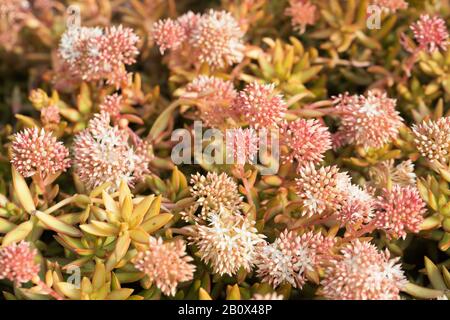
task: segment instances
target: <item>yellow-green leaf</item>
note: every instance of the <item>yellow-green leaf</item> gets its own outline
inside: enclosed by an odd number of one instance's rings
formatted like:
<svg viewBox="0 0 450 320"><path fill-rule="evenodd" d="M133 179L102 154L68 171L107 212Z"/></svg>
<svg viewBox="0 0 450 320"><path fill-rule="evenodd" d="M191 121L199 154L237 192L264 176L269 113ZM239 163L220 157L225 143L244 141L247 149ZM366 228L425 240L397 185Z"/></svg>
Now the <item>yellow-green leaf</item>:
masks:
<svg viewBox="0 0 450 320"><path fill-rule="evenodd" d="M81 237L82 233L76 228L61 221L57 218L40 211L36 211L35 215L46 227L59 233L65 234L69 236L77 237Z"/></svg>
<svg viewBox="0 0 450 320"><path fill-rule="evenodd" d="M33 212L36 208L30 191L23 177L18 173L14 167L13 165L12 167L12 175L13 185L15 192L15 194L23 208L29 213Z"/></svg>
<svg viewBox="0 0 450 320"><path fill-rule="evenodd" d="M33 229L33 225L32 221L27 221L22 223L6 234L4 238L3 237L2 246L6 246L12 243L18 242L25 239L30 233Z"/></svg>
<svg viewBox="0 0 450 320"><path fill-rule="evenodd" d="M143 223L141 224L141 228L145 231L150 234L156 231L162 227L166 224L172 219L173 215L168 213L164 213L153 217L147 220Z"/></svg>

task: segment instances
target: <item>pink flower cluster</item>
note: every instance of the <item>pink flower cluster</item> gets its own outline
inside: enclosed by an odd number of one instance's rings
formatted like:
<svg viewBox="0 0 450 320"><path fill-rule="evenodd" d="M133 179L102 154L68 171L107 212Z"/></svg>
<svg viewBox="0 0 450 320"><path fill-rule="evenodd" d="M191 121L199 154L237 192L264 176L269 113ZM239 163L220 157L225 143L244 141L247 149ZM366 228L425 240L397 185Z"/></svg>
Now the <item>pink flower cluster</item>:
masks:
<svg viewBox="0 0 450 320"><path fill-rule="evenodd" d="M245 47L242 41L244 34L238 23L229 12L210 10L209 12L202 15L189 12L181 16L177 20L167 19L156 22L153 27L153 36L162 53L169 49L173 52L182 51L189 52L189 56L193 63L198 64L206 63L214 68L223 68L242 61Z"/></svg>
<svg viewBox="0 0 450 320"><path fill-rule="evenodd" d="M307 25L314 25L317 19L317 7L308 0L289 0L289 7L286 8L285 13L286 15L291 17L292 26L296 29L301 33L304 33Z"/></svg>
<svg viewBox="0 0 450 320"><path fill-rule="evenodd" d="M403 0L372 0L371 4L374 5L378 6L382 8L386 9L391 12L395 12L398 10L403 10L408 8L408 3Z"/></svg>
<svg viewBox="0 0 450 320"><path fill-rule="evenodd" d="M87 81L91 81L106 80L108 84L120 87L128 83L128 74L124 66L134 63L135 59L139 52L136 46L139 39L132 29L120 25L107 28L103 30L99 27L93 28L72 26L62 36L59 47L59 53L70 73L75 76Z"/></svg>
<svg viewBox="0 0 450 320"><path fill-rule="evenodd" d="M418 191L415 187L407 186L403 187L399 185L394 185L391 191L384 190L382 195L377 200L375 218L375 223L378 229L384 230L390 238L405 238L408 232L416 233L420 231L420 225L423 223L426 204L422 199Z"/></svg>
<svg viewBox="0 0 450 320"><path fill-rule="evenodd" d="M280 135L282 143L287 146L289 150L286 153L282 155L283 160L290 162L297 161L299 169L311 163L315 165L319 164L322 161L324 153L331 148L331 135L326 126L322 125L318 120L312 119L308 120L304 119L299 119L294 121L288 122L287 121L281 126Z"/></svg>
<svg viewBox="0 0 450 320"><path fill-rule="evenodd" d="M284 230L276 240L272 244L266 243L258 247L258 254L255 263L257 267L257 275L265 282L269 283L275 288L284 282L289 283L296 288L301 288L306 281L306 276L307 272L313 272L329 253L336 241L332 238L325 238L321 233L307 232L300 236L292 231Z"/></svg>
<svg viewBox="0 0 450 320"><path fill-rule="evenodd" d="M243 89L235 100L233 106L234 110L251 126L257 129L262 128L270 129L273 128L278 128L287 110L287 106L282 96L276 92L274 84L260 84L256 82L252 82Z"/></svg>
<svg viewBox="0 0 450 320"><path fill-rule="evenodd" d="M235 116L231 107L230 107L237 95L237 92L234 88L233 83L213 76L208 76L200 75L186 86L186 91L183 97L195 99L198 105L200 119L203 121L205 126L216 128L225 126L228 118L234 118Z"/></svg>
<svg viewBox="0 0 450 320"><path fill-rule="evenodd" d="M402 125L403 119L399 116L399 112L395 110L397 100L388 98L386 93L376 90L372 90L367 93L367 96L359 95L355 95L351 96L347 94L340 95L334 100L336 111L340 118L340 122L339 133L346 143L360 145L366 148L379 148L395 139L398 135L399 129Z"/></svg>
<svg viewBox="0 0 450 320"><path fill-rule="evenodd" d="M36 175L41 179L45 179L51 175L66 171L70 166L69 152L67 148L53 136L51 132L33 127L24 130L15 134L12 146L12 157L11 162L18 172L25 177L30 177Z"/></svg>
<svg viewBox="0 0 450 320"><path fill-rule="evenodd" d="M443 50L443 51L447 50L449 36L446 25L445 21L441 18L436 16L431 16L426 14L420 16L419 20L410 27L413 32L414 36L416 40L419 44L419 48L426 50L431 53L439 49Z"/></svg>
<svg viewBox="0 0 450 320"><path fill-rule="evenodd" d="M315 167L312 163L310 163L299 170L299 176L296 180L296 191L302 200L303 208L303 214L310 217L314 214L321 214L328 210L338 210L346 197L346 189L349 182L349 178L346 173L341 173L337 166L328 166L317 169Z"/></svg>
<svg viewBox="0 0 450 320"><path fill-rule="evenodd" d="M361 242L359 239L354 241L342 248L339 256L329 260L325 272L325 277L321 282L322 288L320 289L325 298L335 300L400 300L399 293L407 282L400 265L398 263L399 258L390 258L389 251L379 252L375 246L368 242Z"/></svg>
<svg viewBox="0 0 450 320"><path fill-rule="evenodd" d="M417 148L423 157L427 158L431 162L437 162L445 165L448 162L450 149L450 117L443 117L435 121L425 121L418 125L413 126L413 132Z"/></svg>
<svg viewBox="0 0 450 320"><path fill-rule="evenodd" d="M145 251L139 252L134 261L134 265L139 271L143 272L148 276L150 281L156 285L160 289L163 294L170 296L174 296L179 283L192 280L196 267L190 263L194 259L186 254L186 244L181 240L177 240L169 242L163 242L162 238L158 238L150 237L149 244L149 248Z"/></svg>
<svg viewBox="0 0 450 320"><path fill-rule="evenodd" d="M41 266L36 262L37 250L31 247L29 242L23 241L19 243L13 243L0 248L0 279L6 279L14 282L19 285L31 281L34 277L38 275Z"/></svg>
<svg viewBox="0 0 450 320"><path fill-rule="evenodd" d="M149 143L140 139L134 135L131 138L129 131L110 124L111 119L108 113L104 112L95 115L89 123L87 128L76 136L74 142L74 164L75 172L83 183L85 183L88 189L92 189L106 182L111 182L113 189L118 188L122 180L126 181L129 185L133 185L137 181L145 174L149 172L148 166L153 157Z"/></svg>

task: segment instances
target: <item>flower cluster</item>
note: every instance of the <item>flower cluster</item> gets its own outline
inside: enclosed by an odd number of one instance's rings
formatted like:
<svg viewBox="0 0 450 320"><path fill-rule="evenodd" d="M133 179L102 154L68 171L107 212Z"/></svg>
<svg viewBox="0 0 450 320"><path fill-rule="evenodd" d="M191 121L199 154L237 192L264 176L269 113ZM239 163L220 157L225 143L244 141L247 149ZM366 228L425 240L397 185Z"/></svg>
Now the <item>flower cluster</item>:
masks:
<svg viewBox="0 0 450 320"><path fill-rule="evenodd" d="M38 275L41 266L36 262L37 250L31 247L29 242L22 241L19 243L13 243L7 246L0 248L0 279L7 279L20 285L20 284L28 282Z"/></svg>
<svg viewBox="0 0 450 320"><path fill-rule="evenodd" d="M341 249L340 256L334 258L329 261L329 265L325 270L325 276L321 283L322 286L321 291L325 298L336 300L400 300L399 293L407 282L398 262L399 258L390 258L389 252L379 252L373 244L356 240Z"/></svg>
<svg viewBox="0 0 450 320"><path fill-rule="evenodd" d="M238 97L235 99L233 107L240 116L251 126L257 128L277 128L282 120L287 109L287 105L280 94L276 92L274 84L261 84L254 82L249 84L240 92Z"/></svg>
<svg viewBox="0 0 450 320"><path fill-rule="evenodd" d="M206 220L213 214L217 212L222 208L234 212L239 211L242 203L242 198L239 194L237 185L235 181L225 173L218 174L214 172L208 172L207 176L204 176L198 173L192 176L190 181L191 185L190 192L192 196L196 201L194 205L184 214L187 219L201 207L200 215L201 219Z"/></svg>
<svg viewBox="0 0 450 320"><path fill-rule="evenodd" d="M88 189L92 189L104 183L108 182L112 183L113 188L117 188L122 180L127 181L129 185L133 185L137 181L142 178L144 174L149 172L148 166L153 157L151 151L151 147L147 141L138 140L134 146L130 142L130 135L128 131L120 129L119 127L110 125L110 117L108 113L103 112L95 115L93 119L88 123L88 128L75 136L73 148L74 154L74 166L75 172Z"/></svg>
<svg viewBox="0 0 450 320"><path fill-rule="evenodd" d="M67 148L53 136L51 132L50 132L35 127L26 129L14 135L14 140L12 146L12 157L11 162L18 172L25 177L30 177L37 175L40 179L44 180L50 176L60 172L65 172L70 165L69 152Z"/></svg>
<svg viewBox="0 0 450 320"><path fill-rule="evenodd" d="M314 25L317 19L317 15L316 13L317 7L308 0L289 0L289 7L285 9L285 14L291 17L291 22L293 27L301 33L304 33L307 25Z"/></svg>
<svg viewBox="0 0 450 320"><path fill-rule="evenodd" d="M340 173L338 167L334 166L328 166L317 169L311 164L299 169L299 178L296 179L296 191L302 200L303 208L303 214L310 216L314 214L320 214L329 209L335 210L339 208L346 196L346 191L349 178L345 173Z"/></svg>
<svg viewBox="0 0 450 320"><path fill-rule="evenodd" d="M186 86L185 98L192 98L197 101L199 109L199 118L203 121L205 126L216 128L221 127L224 125L228 118L232 118L234 117L232 108L230 107L237 95L232 82L217 77L200 75Z"/></svg>
<svg viewBox="0 0 450 320"><path fill-rule="evenodd" d="M242 61L245 47L242 40L244 34L235 18L229 12L210 10L207 14L200 15L189 12L175 20L168 19L156 22L153 27L153 32L154 38L162 53L169 49L175 51L182 49L189 51L191 58L195 58L194 63L205 63L214 68L223 68Z"/></svg>
<svg viewBox="0 0 450 320"><path fill-rule="evenodd" d="M440 49L444 51L447 49L449 36L446 25L445 21L441 18L436 16L431 17L430 15L421 15L418 21L410 27L413 32L414 37L419 44L419 47L430 52Z"/></svg>
<svg viewBox="0 0 450 320"><path fill-rule="evenodd" d="M331 135L327 128L321 124L318 120L313 119L309 120L301 119L284 123L280 130L281 142L289 148L289 150L286 154L282 155L285 161L291 162L295 159L298 163L298 167L303 167L311 163L315 165L319 164L322 161L324 153L331 148Z"/></svg>
<svg viewBox="0 0 450 320"><path fill-rule="evenodd" d="M405 238L408 232L416 233L420 231L420 226L424 219L425 207L426 205L420 196L418 191L415 187L409 186L403 187L399 185L394 185L391 191L384 190L383 194L378 198L376 214L376 224L379 229L385 230L389 237L400 238L398 237Z"/></svg>
<svg viewBox="0 0 450 320"><path fill-rule="evenodd" d="M408 8L408 3L404 0L372 0L370 4L378 6L390 12L395 12L398 10L403 10Z"/></svg>
<svg viewBox="0 0 450 320"><path fill-rule="evenodd" d="M367 92L367 96L357 95L351 96L347 94L339 95L334 101L336 108L336 112L340 118L340 124L339 131L347 143L360 145L366 148L380 148L385 144L390 142L398 136L399 129L402 125L402 120L395 108L396 104L396 100L387 97L387 94L376 90Z"/></svg>
<svg viewBox="0 0 450 320"><path fill-rule="evenodd" d="M221 275L227 274L231 276L235 275L241 268L249 272L251 271L256 259L258 244L263 243L264 234L259 234L254 225L255 223L248 218L225 209L220 209L219 211L210 215L208 225L203 225L197 224L195 227L195 234L190 241L198 248L201 260L210 265L214 273Z"/></svg>
<svg viewBox="0 0 450 320"><path fill-rule="evenodd" d="M175 295L177 286L179 283L191 280L196 268L191 262L194 259L186 254L186 244L181 240L177 240L170 242L163 242L161 238L150 237L149 242L149 249L145 251L139 252L134 261L134 266L149 277L150 281L155 283L158 288L166 295L171 296Z"/></svg>
<svg viewBox="0 0 450 320"><path fill-rule="evenodd" d="M413 127L413 131L417 148L423 157L427 158L430 162L436 162L444 164L448 162L450 147L450 117L444 117L434 121L431 120L422 122L422 123Z"/></svg>
<svg viewBox="0 0 450 320"><path fill-rule="evenodd" d="M313 272L323 259L323 256L328 254L330 249L334 243L333 239L327 239L319 233L308 232L300 236L291 231L285 230L280 235L272 244L266 243L258 247L258 254L255 263L257 267L257 275L265 282L271 284L274 288L285 282L290 284L296 288L301 288L306 280L306 276L308 272Z"/></svg>
<svg viewBox="0 0 450 320"><path fill-rule="evenodd" d="M119 26L108 27L104 30L98 27L93 28L73 26L66 31L61 38L59 49L59 53L71 74L87 81L107 80L107 83L119 87L127 83L129 77L124 66L134 63L138 52L136 45L139 39L132 29Z"/></svg>

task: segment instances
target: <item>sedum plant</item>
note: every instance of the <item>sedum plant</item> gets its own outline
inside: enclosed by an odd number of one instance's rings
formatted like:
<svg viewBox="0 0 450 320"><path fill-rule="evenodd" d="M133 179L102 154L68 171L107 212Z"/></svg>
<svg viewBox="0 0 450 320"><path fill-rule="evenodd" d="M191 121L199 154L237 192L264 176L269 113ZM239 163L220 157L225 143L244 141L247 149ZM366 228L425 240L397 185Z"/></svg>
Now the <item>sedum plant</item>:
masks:
<svg viewBox="0 0 450 320"><path fill-rule="evenodd" d="M449 1L363 0L336 0L110 1L19 1L3 0L0 6L0 75L5 81L0 90L0 289L3 299L12 300L159 300L163 299L210 300L263 300L302 299L357 300L448 299L450 295L450 154Z"/></svg>

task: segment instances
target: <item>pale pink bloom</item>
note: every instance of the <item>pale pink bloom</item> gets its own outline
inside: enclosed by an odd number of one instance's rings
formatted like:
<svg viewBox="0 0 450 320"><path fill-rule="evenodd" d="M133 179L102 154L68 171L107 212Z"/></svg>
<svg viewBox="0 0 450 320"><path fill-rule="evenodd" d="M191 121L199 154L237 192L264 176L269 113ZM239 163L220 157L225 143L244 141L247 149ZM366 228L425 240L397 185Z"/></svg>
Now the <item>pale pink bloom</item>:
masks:
<svg viewBox="0 0 450 320"><path fill-rule="evenodd" d="M31 247L29 242L23 241L19 243L13 243L0 248L0 279L6 279L11 281L20 286L22 284L30 281L37 276L40 270L40 265L36 262L37 250Z"/></svg>
<svg viewBox="0 0 450 320"><path fill-rule="evenodd" d="M398 10L408 9L408 3L403 0L372 0L372 5L376 5L380 7L388 10L391 12L395 12Z"/></svg>
<svg viewBox="0 0 450 320"><path fill-rule="evenodd" d="M377 206L375 214L376 227L385 231L390 238L405 238L408 232L418 233L420 230L420 226L423 222L426 205L422 199L416 187L409 186L403 187L399 185L394 185L391 191L384 190L382 195L378 197Z"/></svg>
<svg viewBox="0 0 450 320"><path fill-rule="evenodd" d="M402 125L402 119L399 114L395 109L397 100L388 98L386 93L376 90L372 90L367 93L367 97L360 95L349 96L348 94L340 95L333 101L336 105L336 112L340 117L341 121L339 131L347 142L363 146L365 148L379 148L397 138L399 129Z"/></svg>
<svg viewBox="0 0 450 320"><path fill-rule="evenodd" d="M150 281L160 289L162 293L168 296L174 296L176 293L176 289L179 283L192 280L196 266L190 263L194 259L186 254L186 246L183 240L178 239L173 241L163 242L162 238L155 238L150 235L149 242L149 248L145 251L139 252L134 261L134 265L139 271L143 272L148 276Z"/></svg>
<svg viewBox="0 0 450 320"><path fill-rule="evenodd" d="M45 180L49 176L57 173L66 171L70 166L69 152L62 142L57 141L55 137L51 133L44 130L35 127L28 128L14 135L14 140L12 144L12 157L11 162L18 172L25 177L30 177L36 175Z"/></svg>
<svg viewBox="0 0 450 320"><path fill-rule="evenodd" d="M229 160L233 160L226 163L232 162L241 165L248 163L253 163L256 159L257 154L258 150L259 138L257 133L254 129L250 128L242 129L241 127L236 129L230 129L226 130L226 154Z"/></svg>
<svg viewBox="0 0 450 320"><path fill-rule="evenodd" d="M345 199L342 204L340 209L335 214L338 221L352 229L358 229L364 225L372 221L374 214L375 202L376 204L375 198L366 190L356 185L349 184L346 191L346 195Z"/></svg>
<svg viewBox="0 0 450 320"><path fill-rule="evenodd" d="M130 142L130 136L128 130L122 130L115 126L110 125L110 115L102 111L101 115L97 113L89 123L87 129L75 136L73 149L74 153L74 164L75 172L88 189L92 189L106 182L110 182L113 184L112 189L118 188L122 180L127 182L131 187L136 182L142 179L144 174L149 172L148 165L152 158L149 144L138 140L136 145L133 146Z"/></svg>
<svg viewBox="0 0 450 320"><path fill-rule="evenodd" d="M191 186L190 190L191 196L196 200L195 204L188 210L189 212L184 215L194 214L198 208L202 208L198 215L204 220L207 220L211 215L217 213L222 208L233 212L237 212L241 209L242 203L242 197L239 193L237 183L229 176L225 173L218 174L215 172L208 172L206 176L204 176L199 173L192 175L190 180Z"/></svg>
<svg viewBox="0 0 450 320"><path fill-rule="evenodd" d="M299 167L302 167L309 163L316 165L320 163L323 159L324 153L331 148L331 135L327 128L321 124L318 120L312 119L308 120L304 119L299 119L291 122L284 122L281 128L280 133L281 142L289 148L289 150L287 154L282 155L283 160L290 162L297 161Z"/></svg>
<svg viewBox="0 0 450 320"><path fill-rule="evenodd" d="M450 117L443 117L435 121L430 120L422 122L421 124L413 126L413 132L415 139L415 143L421 155L430 161L444 164L449 160L450 142Z"/></svg>
<svg viewBox="0 0 450 320"><path fill-rule="evenodd" d="M249 125L257 129L262 128L277 128L284 116L287 109L287 105L283 99L282 95L276 93L274 84L261 84L254 82L247 85L239 94L234 103L233 107L237 114L241 115Z"/></svg>
<svg viewBox="0 0 450 320"><path fill-rule="evenodd" d="M330 166L322 167L317 170L312 163L299 169L299 178L296 179L296 192L301 198L303 205L303 214L310 217L314 214L320 214L327 210L338 210L346 196L346 194L349 178L346 173L340 173L337 166Z"/></svg>
<svg viewBox="0 0 450 320"><path fill-rule="evenodd" d="M136 46L139 39L132 29L124 27L121 25L109 27L103 30L101 28L71 27L62 36L59 47L59 53L73 75L87 81L91 81L106 80L108 84L119 87L128 81L128 75L124 66L134 63L135 59L139 52Z"/></svg>
<svg viewBox="0 0 450 320"><path fill-rule="evenodd" d="M192 32L196 29L200 20L202 19L203 15L196 13L191 12L193 11L187 11L189 12L185 13L177 18L177 21L184 30L188 40L192 35Z"/></svg>
<svg viewBox="0 0 450 320"><path fill-rule="evenodd" d="M291 22L294 28L298 30L300 33L304 33L305 29L307 25L314 25L317 19L316 10L317 12L317 7L308 0L289 0L289 7L285 9L285 14L291 17Z"/></svg>
<svg viewBox="0 0 450 320"><path fill-rule="evenodd" d="M58 107L54 105L50 105L50 106L42 108L40 117L42 122L44 125L49 124L58 124L60 121L60 114L59 109Z"/></svg>
<svg viewBox="0 0 450 320"><path fill-rule="evenodd" d="M325 270L325 276L321 283L321 293L325 298L333 300L400 300L400 292L407 282L399 263L398 265L399 258L390 258L389 251L381 252L372 244L368 242L362 242L357 239L352 242L341 249L341 255L332 259L328 262L328 266Z"/></svg>
<svg viewBox="0 0 450 320"><path fill-rule="evenodd" d="M242 41L244 33L240 28L238 23L230 13L225 11L219 11L211 10L207 13L202 15L192 33L189 39L189 43L196 51L197 57L200 63L206 63L214 68L223 68L242 61L245 47Z"/></svg>
<svg viewBox="0 0 450 320"><path fill-rule="evenodd" d="M410 27L413 32L415 38L418 43L420 48L426 50L431 53L441 48L444 52L447 49L449 36L446 25L445 20L437 16L432 16L425 14L420 16L419 20Z"/></svg>
<svg viewBox="0 0 450 320"><path fill-rule="evenodd" d="M160 20L154 23L153 28L153 37L159 48L162 55L167 50L176 50L181 48L182 44L187 40L187 36L185 28L176 20L168 19Z"/></svg>
<svg viewBox="0 0 450 320"><path fill-rule="evenodd" d="M280 295L275 292L271 293L263 294L254 294L251 300L282 300L284 299L283 295Z"/></svg>
<svg viewBox="0 0 450 320"><path fill-rule="evenodd" d="M227 118L233 118L234 116L231 106L237 95L237 93L231 81L227 81L213 76L200 75L187 85L184 97L189 98L193 98L197 100L201 119L207 127L217 128L225 125Z"/></svg>
<svg viewBox="0 0 450 320"><path fill-rule="evenodd" d="M116 93L115 94L106 96L102 104L100 104L99 108L101 112L105 112L109 114L111 118L111 119L116 120L120 117L120 113L122 106L122 96Z"/></svg>
<svg viewBox="0 0 450 320"><path fill-rule="evenodd" d="M284 283L289 283L295 288L301 288L306 281L306 273L315 271L316 267L323 261L321 255L327 255L330 248L334 245L333 240L331 243L320 233L307 232L300 236L293 232L286 229L279 236L272 244L266 243L258 247L258 254L255 261L257 269L257 276L275 288Z"/></svg>
<svg viewBox="0 0 450 320"><path fill-rule="evenodd" d="M220 208L219 212L209 215L210 225L195 225L195 235L190 239L197 248L202 261L211 266L213 273L221 275L227 274L233 276L242 268L248 272L252 270L256 256L256 249L257 245L263 242L264 235L259 234L255 226L255 222L247 217Z"/></svg>

